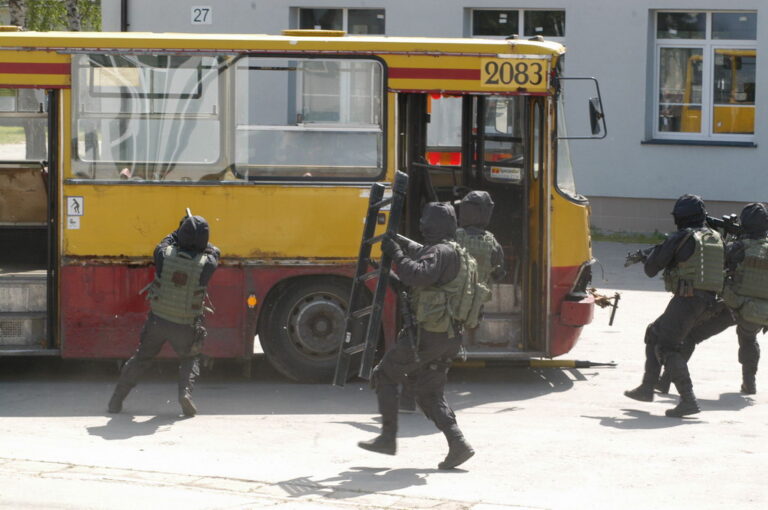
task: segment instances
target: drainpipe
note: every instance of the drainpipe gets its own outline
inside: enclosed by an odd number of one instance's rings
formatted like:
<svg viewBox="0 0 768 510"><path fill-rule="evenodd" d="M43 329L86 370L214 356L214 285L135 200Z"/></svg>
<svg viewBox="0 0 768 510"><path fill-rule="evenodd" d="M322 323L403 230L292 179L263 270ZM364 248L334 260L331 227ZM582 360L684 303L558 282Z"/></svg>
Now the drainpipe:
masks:
<svg viewBox="0 0 768 510"><path fill-rule="evenodd" d="M120 28L121 32L127 32L129 27L128 18L128 0L121 0L120 19Z"/></svg>

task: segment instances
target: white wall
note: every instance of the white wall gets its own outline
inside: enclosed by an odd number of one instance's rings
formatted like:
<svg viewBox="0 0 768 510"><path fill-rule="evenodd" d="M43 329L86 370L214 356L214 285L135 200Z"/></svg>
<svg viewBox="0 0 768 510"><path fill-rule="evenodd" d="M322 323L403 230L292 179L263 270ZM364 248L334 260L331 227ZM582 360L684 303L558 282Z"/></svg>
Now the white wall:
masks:
<svg viewBox="0 0 768 510"><path fill-rule="evenodd" d="M567 75L595 76L599 79L606 111L609 135L603 141L573 141L572 148L578 191L592 197L674 198L684 193L696 193L712 201L744 202L768 200L768 65L762 64L768 56L768 2L764 0L732 0L726 4L719 0L676 0L673 4L666 0L545 0L500 1L482 0L222 0L129 0L129 30L163 32L229 32L277 34L291 24L291 7L366 7L386 9L386 36L465 36L466 9L471 7L528 8L566 8ZM644 144L656 115L650 106L653 100L649 87L649 53L653 49L652 10L671 8L682 10L716 10L725 8L758 11L756 136L755 147L739 147ZM120 0L103 0L104 30L119 30ZM211 6L214 21L209 25L191 25L191 6ZM586 112L586 105L576 105L575 113Z"/></svg>

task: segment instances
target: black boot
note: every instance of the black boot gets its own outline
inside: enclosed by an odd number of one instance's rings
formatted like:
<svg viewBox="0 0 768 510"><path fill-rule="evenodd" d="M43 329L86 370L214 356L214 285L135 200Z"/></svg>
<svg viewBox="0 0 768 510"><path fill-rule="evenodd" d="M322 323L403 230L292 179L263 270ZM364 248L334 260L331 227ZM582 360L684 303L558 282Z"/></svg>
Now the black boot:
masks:
<svg viewBox="0 0 768 510"><path fill-rule="evenodd" d="M392 455L396 455L396 434L389 432L381 432L383 433L371 440L358 442L358 446L363 449L374 452L383 454Z"/></svg>
<svg viewBox="0 0 768 510"><path fill-rule="evenodd" d="M179 402L181 406L183 414L188 417L194 417L197 413L197 409L191 397L191 393L188 389L184 389L179 391Z"/></svg>
<svg viewBox="0 0 768 510"><path fill-rule="evenodd" d="M680 418L689 415L700 413L700 408L693 392L691 379L689 378L679 381L674 382L680 396L679 402L677 406L671 409L665 410L665 415L669 417L676 417Z"/></svg>
<svg viewBox="0 0 768 510"><path fill-rule="evenodd" d="M133 387L125 384L118 383L116 386L108 404L108 412L112 414L116 414L122 411L123 402Z"/></svg>
<svg viewBox="0 0 768 510"><path fill-rule="evenodd" d="M444 460L438 464L438 468L442 470L452 469L462 464L474 456L475 452L471 446L466 440L457 427L445 432L449 446L449 451Z"/></svg>
<svg viewBox="0 0 768 510"><path fill-rule="evenodd" d="M661 394L668 394L670 389L671 383L671 377L669 376L667 371L664 371L654 386L654 389Z"/></svg>
<svg viewBox="0 0 768 510"><path fill-rule="evenodd" d="M756 394L756 367L742 365L743 381L741 387L741 392L747 395L752 395Z"/></svg>
<svg viewBox="0 0 768 510"><path fill-rule="evenodd" d="M646 402L652 402L654 398L654 388L653 384L644 380L641 385L633 389L625 391L624 395L635 400Z"/></svg>

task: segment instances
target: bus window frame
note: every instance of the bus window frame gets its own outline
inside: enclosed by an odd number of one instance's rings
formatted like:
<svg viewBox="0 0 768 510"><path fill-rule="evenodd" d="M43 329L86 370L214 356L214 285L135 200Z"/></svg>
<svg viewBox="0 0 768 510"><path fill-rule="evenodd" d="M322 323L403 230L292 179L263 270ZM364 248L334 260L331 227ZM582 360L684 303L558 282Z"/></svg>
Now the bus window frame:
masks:
<svg viewBox="0 0 768 510"><path fill-rule="evenodd" d="M238 55L231 67L241 58L247 57L313 60L352 60L373 61L379 64L381 69L381 104L380 108L381 144L381 169L377 174L369 176L342 177L320 176L269 176L265 175L249 176L245 180L231 181L222 181L222 184L237 183L310 183L314 184L326 182L335 184L346 183L353 185L363 182L373 182L380 181L387 173L388 165L389 109L388 66L385 60L377 55L356 55L352 54L322 55L308 54L291 52L287 53L244 52ZM323 122L311 122L301 126L297 125L295 129L317 130L338 129L344 127L350 128L350 125L338 124ZM233 134L238 128L237 124L233 121ZM236 168L235 157L233 152L232 165ZM364 130L369 128L359 127L351 130ZM297 82L296 94L300 94ZM297 101L297 106L301 104L302 98ZM231 79L236 82L236 75ZM278 126L284 128L288 126Z"/></svg>
<svg viewBox="0 0 768 510"><path fill-rule="evenodd" d="M237 127L234 111L236 98L235 77L234 70L238 61L245 57L317 60L360 60L376 62L380 67L380 117L381 149L380 153L381 167L377 173L369 176L338 177L328 176L250 176L246 179L224 180L189 180L179 179L159 180L103 179L77 177L74 171L76 166L81 165L88 167L99 165L118 166L129 161L115 161L107 163L91 162L80 159L78 152L78 142L77 125L78 113L74 110L79 103L76 94L78 80L76 61L73 57L73 84L72 103L73 113L70 120L71 134L71 149L69 165L64 179L68 184L163 186L189 185L194 186L237 186L257 184L309 184L314 185L326 183L336 185L342 184L357 185L363 183L381 181L388 171L389 107L388 65L384 58L377 55L356 55L352 54L320 55L292 52L283 53L256 51L238 52L215 52L207 53L201 56L231 57L224 69L219 71L219 76L225 71L232 71L232 76L220 80L218 90L220 129L220 151L217 161L202 163L173 163L143 162L137 164L143 165L164 164L175 166L180 164L190 168L200 167L215 169L223 173L230 169L236 174L234 139L228 141L228 137L234 137ZM200 56L198 52L161 52L152 54L165 55ZM326 123L317 123L310 129L327 129L332 126ZM78 55L94 54L92 51L82 51ZM115 52L108 51L96 54L108 55ZM228 104L225 100L227 94L232 95ZM222 160L229 161L225 167L221 167ZM143 55L143 51L136 51L133 55ZM234 110L224 113L225 107Z"/></svg>

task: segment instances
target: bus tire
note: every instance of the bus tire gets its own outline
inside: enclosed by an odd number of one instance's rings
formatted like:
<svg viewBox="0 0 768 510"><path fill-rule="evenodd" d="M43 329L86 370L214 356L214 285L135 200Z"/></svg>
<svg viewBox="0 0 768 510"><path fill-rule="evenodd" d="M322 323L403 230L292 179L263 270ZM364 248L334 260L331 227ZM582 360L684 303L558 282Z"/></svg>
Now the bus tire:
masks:
<svg viewBox="0 0 768 510"><path fill-rule="evenodd" d="M278 372L297 382L332 382L338 355L338 350L344 333L345 319L351 287L350 283L340 278L325 278L301 279L289 283L277 292L277 296L268 306L259 336L266 358Z"/></svg>

